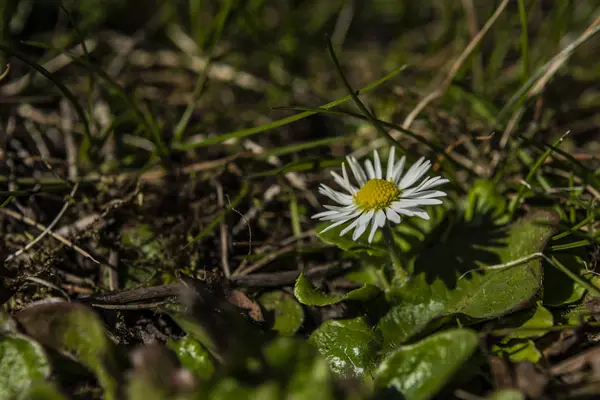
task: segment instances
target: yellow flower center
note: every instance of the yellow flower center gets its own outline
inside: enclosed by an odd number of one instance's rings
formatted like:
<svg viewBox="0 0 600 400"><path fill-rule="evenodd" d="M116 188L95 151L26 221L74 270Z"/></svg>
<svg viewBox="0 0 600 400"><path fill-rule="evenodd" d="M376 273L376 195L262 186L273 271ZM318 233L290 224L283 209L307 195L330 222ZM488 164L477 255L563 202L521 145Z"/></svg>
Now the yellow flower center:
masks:
<svg viewBox="0 0 600 400"><path fill-rule="evenodd" d="M371 179L361 188L359 192L354 195L355 200L359 207L365 210L375 209L377 210L386 208L394 201L398 199L401 193L400 189L392 182L382 179Z"/></svg>

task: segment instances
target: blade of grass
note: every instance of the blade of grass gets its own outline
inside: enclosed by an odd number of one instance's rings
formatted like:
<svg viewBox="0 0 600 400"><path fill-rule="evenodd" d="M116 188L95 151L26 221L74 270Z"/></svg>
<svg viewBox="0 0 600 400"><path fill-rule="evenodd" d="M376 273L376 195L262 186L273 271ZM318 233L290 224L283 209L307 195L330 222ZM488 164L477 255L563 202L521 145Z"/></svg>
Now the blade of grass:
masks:
<svg viewBox="0 0 600 400"><path fill-rule="evenodd" d="M184 143L174 147L177 150L188 150L200 147L208 146L221 143L231 139L239 139L257 134L280 127L311 116L318 113L314 111L307 111L265 124L260 126L222 134L202 141L190 143ZM401 66L378 80L366 86L358 91L359 94L365 93L374 89L383 83L392 78L406 68L406 66ZM352 96L348 95L344 97L321 106L324 109L329 109L337 106L352 99Z"/></svg>
<svg viewBox="0 0 600 400"><path fill-rule="evenodd" d="M0 49L19 59L39 72L54 84L70 102L81 121L84 127L84 139L91 145L93 142L88 120L84 110L78 102L74 94L61 82L53 76L54 75L37 63L26 56L4 44L0 42Z"/></svg>
<svg viewBox="0 0 600 400"><path fill-rule="evenodd" d="M498 115L496 119L497 123L501 123L507 115L522 105L531 89L537 81L549 72L558 61L565 59L581 45L594 35L600 31L600 17L598 17L582 35L553 57L541 67L537 71L534 75L530 77L508 101Z"/></svg>
<svg viewBox="0 0 600 400"><path fill-rule="evenodd" d="M247 175L245 179L252 179L283 174L290 172L297 172L318 171L324 168L336 167L341 166L343 161L337 159L323 160L320 158L315 158L310 160L305 159L287 164L282 167L258 173Z"/></svg>
<svg viewBox="0 0 600 400"><path fill-rule="evenodd" d="M393 146L395 146L400 149L402 154L406 154L406 150L387 132L373 115L362 102L350 84L345 75L337 57L330 38L327 38L327 44L330 56L338 73L356 106L361 110L364 115L382 137L386 139Z"/></svg>
<svg viewBox="0 0 600 400"><path fill-rule="evenodd" d="M554 255L549 258L545 257L543 258L556 268L564 273L568 276L574 281L586 289L594 296L600 296L600 291L597 287L573 272L568 268L561 263Z"/></svg>
<svg viewBox="0 0 600 400"><path fill-rule="evenodd" d="M86 60L90 61L90 55L86 44L83 36L79 28L77 23L73 17L71 13L63 4L59 4L61 9L67 16L69 20L82 47ZM93 110L92 111L93 104L93 100L92 102L94 87L94 81L92 72L90 71L88 74L89 85L88 100L88 115L92 116Z"/></svg>
<svg viewBox="0 0 600 400"><path fill-rule="evenodd" d="M220 11L216 18L216 25L214 37L209 51L209 55L206 66L203 72L198 78L191 98L183 114L174 131L172 144L180 143L184 132L188 125L194 110L195 110L198 99L204 90L208 81L208 77L212 62L214 61L216 53L216 48L221 39L226 22L233 5L233 0L228 0ZM200 44L198 48L202 48ZM189 8L192 8L191 3Z"/></svg>
<svg viewBox="0 0 600 400"><path fill-rule="evenodd" d="M553 150L552 148L548 148L536 161L532 168L530 170L525 180L525 183L529 184L531 180L547 158L552 154ZM520 201L528 187L527 185L521 185L516 196L512 199L509 208L509 212L512 217L514 214ZM555 142L552 147L558 147L569 134L571 132L566 132Z"/></svg>
<svg viewBox="0 0 600 400"><path fill-rule="evenodd" d="M300 237L301 235L300 215L299 211L298 202L296 197L292 190L289 191L290 199L289 205L290 209L290 217L292 228L292 230L294 237Z"/></svg>
<svg viewBox="0 0 600 400"><path fill-rule="evenodd" d="M525 7L524 0L518 0L518 4L519 14L521 26L521 52L523 83L527 82L530 74L529 42L528 35L528 31L527 12Z"/></svg>
<svg viewBox="0 0 600 400"><path fill-rule="evenodd" d="M210 234L226 215L229 214L246 195L249 189L249 185L247 181L242 182L242 187L240 191L232 201L231 200L230 206L220 212L215 219L208 224L201 232L187 243L184 247L184 249L193 244L199 241L203 238Z"/></svg>
<svg viewBox="0 0 600 400"><path fill-rule="evenodd" d="M264 153L255 157L257 159L263 159L267 158L271 156L279 156L288 154L295 153L316 148L346 141L349 141L351 137L349 136L336 136L334 137L330 137L303 142L295 143L290 145L273 148L264 152Z"/></svg>
<svg viewBox="0 0 600 400"><path fill-rule="evenodd" d="M579 231L580 228L592 221L593 221L596 216L594 214L590 214L584 219L578 223L568 230L556 235L552 237L552 240L557 240L565 237L570 235L575 232Z"/></svg>
<svg viewBox="0 0 600 400"><path fill-rule="evenodd" d="M559 251L571 249L585 246L590 245L591 241L587 239L583 239L585 240L582 240L570 243L558 245L554 245L550 246L550 250L553 251Z"/></svg>
<svg viewBox="0 0 600 400"><path fill-rule="evenodd" d="M99 67L81 57L71 54L67 52L66 54L75 62L79 64L83 67L91 71L110 86L126 103L134 113L142 126L151 134L159 156L163 160L169 153L167 146L163 142L158 125L155 122L150 112L144 112L144 109L137 104L136 100L131 97L121 85L117 82L103 70Z"/></svg>
<svg viewBox="0 0 600 400"><path fill-rule="evenodd" d="M469 173L474 174L474 171L470 170L459 163L449 154L445 154L444 148L437 146L426 139L401 126L381 120L377 119L378 122L387 128L397 130L407 135L428 147L435 153L443 154L454 166L468 171ZM333 110L321 108L299 107L280 107L277 109L283 109L295 111L315 111L326 115L341 116L345 117L348 116L362 120L367 122L367 118L363 115L344 110Z"/></svg>

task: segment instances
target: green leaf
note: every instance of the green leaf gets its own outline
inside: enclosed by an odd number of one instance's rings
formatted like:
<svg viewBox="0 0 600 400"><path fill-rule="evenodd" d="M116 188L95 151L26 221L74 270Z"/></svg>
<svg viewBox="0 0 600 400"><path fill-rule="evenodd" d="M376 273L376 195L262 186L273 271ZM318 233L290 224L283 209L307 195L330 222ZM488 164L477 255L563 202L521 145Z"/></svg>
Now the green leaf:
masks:
<svg viewBox="0 0 600 400"><path fill-rule="evenodd" d="M372 285L367 284L346 294L328 294L318 291L306 277L301 273L296 281L294 289L294 294L300 303L311 306L325 306L335 304L345 300L365 301L375 296L380 292L378 288Z"/></svg>
<svg viewBox="0 0 600 400"><path fill-rule="evenodd" d="M559 306L571 304L579 301L585 293L585 288L578 284L544 260L542 263L544 270L544 286L543 303L548 306ZM577 275L582 275L587 274L585 248L579 248L573 249L568 253L555 253L554 256L567 268ZM555 240L552 244L559 244ZM570 240L566 238L562 242Z"/></svg>
<svg viewBox="0 0 600 400"><path fill-rule="evenodd" d="M426 400L436 395L448 382L471 356L480 343L476 332L466 329L454 329L435 334L417 343L400 347L388 355L380 364L375 373L375 386L379 388L392 388L399 392L399 397L408 400Z"/></svg>
<svg viewBox="0 0 600 400"><path fill-rule="evenodd" d="M264 358L272 369L274 375L279 375L285 383L285 398L297 400L333 399L332 375L329 369L327 360L320 355L316 348L305 341L288 337L278 337L263 348Z"/></svg>
<svg viewBox="0 0 600 400"><path fill-rule="evenodd" d="M416 260L414 275L404 286L396 285L388 292L389 300L396 304L377 324L383 335L385 347L392 348L424 329L433 320L444 316L460 314L479 320L494 318L522 307L537 293L541 286L542 273L539 258L512 267L485 271L474 271L459 279L465 273L481 266L502 264L514 261L542 250L553 230L554 214L547 212L539 212L528 216L508 226L498 226L491 223L474 225L464 223L455 226L444 241L423 252Z"/></svg>
<svg viewBox="0 0 600 400"><path fill-rule="evenodd" d="M554 324L554 319L551 312L539 304L536 308L532 310L521 311L521 312L511 315L509 321L508 326L504 325L502 327L514 327L517 331L508 335L503 339L506 341L513 339L534 338L539 337L547 333L547 329L551 328Z"/></svg>
<svg viewBox="0 0 600 400"><path fill-rule="evenodd" d="M54 385L47 382L43 382L35 385L19 396L19 400L66 400L66 398L58 391Z"/></svg>
<svg viewBox="0 0 600 400"><path fill-rule="evenodd" d="M505 343L496 344L491 347L491 350L497 354L507 356L511 361L515 363L523 361L529 361L533 363L539 362L542 356L540 352L533 341L529 339L515 339Z"/></svg>
<svg viewBox="0 0 600 400"><path fill-rule="evenodd" d="M13 334L0 336L0 399L12 399L35 383L48 378L51 372L51 367L47 357L41 345L23 335Z"/></svg>
<svg viewBox="0 0 600 400"><path fill-rule="evenodd" d="M189 370L201 379L209 379L214 375L215 371L214 361L212 357L202 344L189 335L188 335L178 340L168 340L167 347L175 352L182 366Z"/></svg>
<svg viewBox="0 0 600 400"><path fill-rule="evenodd" d="M302 306L290 295L283 291L271 291L260 296L259 301L260 305L268 312L267 317L271 312L274 321L271 328L283 335L293 335L299 329L303 322L304 318L304 312Z"/></svg>
<svg viewBox="0 0 600 400"><path fill-rule="evenodd" d="M118 369L113 344L106 335L103 324L92 310L82 305L60 301L40 304L29 307L16 314L16 318L27 334L39 342L60 352L75 358L96 374L98 380L104 389L106 399L116 399Z"/></svg>
<svg viewBox="0 0 600 400"><path fill-rule="evenodd" d="M507 205L504 196L498 192L497 184L489 180L479 180L474 183L467 196L467 203L465 209L465 220L469 222L474 220L476 218L489 217L493 219L500 217L505 211Z"/></svg>
<svg viewBox="0 0 600 400"><path fill-rule="evenodd" d="M352 319L342 320L330 320L326 321L312 333L308 340L312 344L317 347L320 353L328 360L331 370L337 375L344 378L361 377L375 368L376 355L381 343L381 339L378 335L367 323L363 316Z"/></svg>

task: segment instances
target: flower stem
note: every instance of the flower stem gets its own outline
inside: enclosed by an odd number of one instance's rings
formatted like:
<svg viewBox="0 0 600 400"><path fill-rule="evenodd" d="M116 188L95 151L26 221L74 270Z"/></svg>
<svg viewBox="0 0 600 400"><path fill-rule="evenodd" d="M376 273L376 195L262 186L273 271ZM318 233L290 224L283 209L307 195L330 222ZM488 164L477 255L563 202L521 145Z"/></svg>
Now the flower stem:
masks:
<svg viewBox="0 0 600 400"><path fill-rule="evenodd" d="M398 247L394 240L394 234L389 224L386 224L383 229L384 240L388 248L391 261L395 271L395 280L403 284L409 280L409 275L405 268L408 264L407 260L401 252L400 252Z"/></svg>

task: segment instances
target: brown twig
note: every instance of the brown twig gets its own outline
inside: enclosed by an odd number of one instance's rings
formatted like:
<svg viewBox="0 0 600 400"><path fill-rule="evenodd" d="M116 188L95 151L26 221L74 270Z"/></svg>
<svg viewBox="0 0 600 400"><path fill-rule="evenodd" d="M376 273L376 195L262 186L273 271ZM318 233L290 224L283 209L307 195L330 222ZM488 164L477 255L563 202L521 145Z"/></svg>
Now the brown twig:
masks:
<svg viewBox="0 0 600 400"><path fill-rule="evenodd" d="M49 225L44 229L40 235L39 235L25 246L14 253L8 256L5 260L6 263L18 257L33 247L37 243L41 240L48 234L49 234L54 227L59 221L62 217L68 208L70 204L71 200L75 194L80 184L76 183L73 187L71 192L60 211Z"/></svg>

